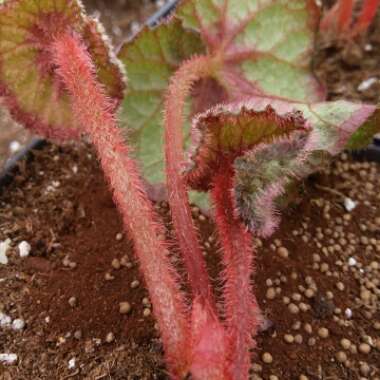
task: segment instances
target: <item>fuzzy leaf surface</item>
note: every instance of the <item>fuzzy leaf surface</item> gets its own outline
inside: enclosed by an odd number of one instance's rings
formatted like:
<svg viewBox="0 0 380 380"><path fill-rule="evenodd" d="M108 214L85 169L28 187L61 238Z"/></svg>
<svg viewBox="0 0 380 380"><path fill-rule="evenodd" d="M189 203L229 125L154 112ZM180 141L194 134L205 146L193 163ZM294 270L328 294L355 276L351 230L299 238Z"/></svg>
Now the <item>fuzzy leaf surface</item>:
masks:
<svg viewBox="0 0 380 380"><path fill-rule="evenodd" d="M193 55L204 52L199 36L195 33L184 30L179 20L167 24L163 24L153 30L146 28L132 41L124 45L118 55L125 66L128 74L128 89L122 107L122 119L126 124L129 131L129 138L135 147L135 153L141 161L145 177L152 183L164 182L163 161L164 163L163 132L163 110L166 90L171 76L178 68L182 62Z"/></svg>
<svg viewBox="0 0 380 380"><path fill-rule="evenodd" d="M240 216L249 229L260 236L267 237L271 235L279 224L280 220L278 203L281 196L285 193L287 185L296 178L302 176L303 168L307 154L305 150L305 146L307 139L307 133L296 133L285 139L280 139L269 144L262 144L235 160L234 165L235 174L234 181L234 192L236 206Z"/></svg>
<svg viewBox="0 0 380 380"><path fill-rule="evenodd" d="M208 190L211 183L213 174L218 170L220 165L228 159L232 162L238 157L243 155L261 143L270 143L276 139L285 137L296 131L306 131L308 127L300 112L290 110L283 113L278 113L269 105L257 111L244 103L218 106L211 110L198 116L193 122L192 130L194 145L190 154L190 163L186 171L186 176L189 183L194 189Z"/></svg>
<svg viewBox="0 0 380 380"><path fill-rule="evenodd" d="M80 138L81 129L74 119L68 94L56 73L52 58L51 47L56 37L68 31L79 36L84 42L96 66L98 78L108 94L112 99L115 108L122 98L125 84L121 70L106 40L103 36L102 27L94 20L90 19L84 14L84 10L80 2L76 0L9 0L0 6L0 96L4 96L6 104L14 118L35 132L49 138L62 139Z"/></svg>

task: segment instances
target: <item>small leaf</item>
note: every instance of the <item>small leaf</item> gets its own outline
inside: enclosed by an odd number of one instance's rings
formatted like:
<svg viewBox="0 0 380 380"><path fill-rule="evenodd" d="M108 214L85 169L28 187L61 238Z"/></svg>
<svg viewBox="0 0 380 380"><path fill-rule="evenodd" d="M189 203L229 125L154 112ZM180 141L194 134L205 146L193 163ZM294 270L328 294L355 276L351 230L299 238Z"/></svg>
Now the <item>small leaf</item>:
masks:
<svg viewBox="0 0 380 380"><path fill-rule="evenodd" d="M368 146L373 140L374 135L380 132L380 109L377 107L363 104L356 112L356 114L352 118L351 122L353 126L359 123L363 123L359 127L352 131L351 135L348 138L348 142L345 138L344 145L345 143L345 149L355 150L362 149Z"/></svg>
<svg viewBox="0 0 380 380"><path fill-rule="evenodd" d="M124 64L128 73L129 84L125 99L123 103L122 118L128 128L129 138L135 145L135 151L142 164L144 174L147 180L154 183L164 182L163 161L164 156L163 141L163 105L165 97L165 92L168 86L171 75L175 72L182 62L193 55L204 52L199 37L195 33L186 31L182 27L180 21L175 21L168 24L163 24L153 30L146 28L132 41L124 45L118 55L120 59Z"/></svg>
<svg viewBox="0 0 380 380"><path fill-rule="evenodd" d="M307 134L303 133L297 133L286 139L281 139L269 144L262 144L256 148L250 151L243 156L236 159L234 163L235 175L234 193L236 205L240 216L245 224L254 232L264 237L270 236L278 226L280 220L278 208L278 203L281 196L285 193L287 185L293 180L301 175L307 154L305 147L307 139Z"/></svg>
<svg viewBox="0 0 380 380"><path fill-rule="evenodd" d="M316 151L325 151L332 155L336 155L344 149L357 149L365 147L371 140L374 134L380 131L380 109L376 106L342 100L328 102L304 103L289 102L262 97L256 97L250 99L245 102L249 107L257 111L262 110L269 104L279 113L290 112L294 110L301 112L303 116L309 123L312 130L309 143L310 143L309 150Z"/></svg>
<svg viewBox="0 0 380 380"><path fill-rule="evenodd" d="M186 171L186 176L189 183L194 189L209 190L213 175L226 158L232 162L238 157L243 155L261 143L270 143L279 138L289 136L292 132L307 130L307 125L301 114L297 112L276 113L274 109L269 105L258 111L248 107L246 103L219 106L200 115L194 120L192 129L194 145L190 154L190 163Z"/></svg>
<svg viewBox="0 0 380 380"><path fill-rule="evenodd" d="M74 119L68 94L59 78L55 72L56 68L52 60L51 49L52 44L57 36L70 31L83 39L96 66L98 73L98 78L104 86L107 93L114 101L115 108L123 96L124 80L119 65L102 33L101 27L97 22L86 17L81 3L76 0L46 0L42 1L28 0L8 0L0 8L0 96L4 96L5 102L14 118L35 132L51 138L64 139L78 138L81 134L81 130Z"/></svg>
<svg viewBox="0 0 380 380"><path fill-rule="evenodd" d="M300 109L304 115L310 122L313 128L314 145L312 150L323 150L328 152L333 155L340 153L344 148L355 149L366 146L371 140L374 134L380 130L380 111L374 106L351 102L342 100L342 101L327 102L308 105L301 105L296 109Z"/></svg>

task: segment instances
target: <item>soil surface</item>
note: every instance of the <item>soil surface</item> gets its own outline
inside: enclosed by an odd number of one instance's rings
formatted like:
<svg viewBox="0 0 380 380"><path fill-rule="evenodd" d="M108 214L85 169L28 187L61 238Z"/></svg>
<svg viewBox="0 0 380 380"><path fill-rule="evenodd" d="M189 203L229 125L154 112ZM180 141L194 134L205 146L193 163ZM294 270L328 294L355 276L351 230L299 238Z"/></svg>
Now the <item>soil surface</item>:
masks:
<svg viewBox="0 0 380 380"><path fill-rule="evenodd" d="M10 239L7 265L0 265L0 353L17 354L15 364L0 363L0 380L69 379L167 379L162 359L162 349L148 297L133 254L132 244L123 232L122 224L92 150L84 145L67 145L60 148L50 145L35 154L35 160L28 164L21 163L15 181L0 194L0 242ZM257 348L252 359L251 378L275 380L340 379L380 380L380 196L377 190L380 180L380 164L354 161L345 153L329 167L309 179L302 187L302 198L285 212L280 230L268 241L257 240L257 259L255 281L257 298L268 323L267 329L257 336ZM318 75L327 82L329 98L349 98L375 102L380 100L380 86L378 81L364 91L360 86L367 79L380 76L380 25L379 18L367 37L350 43L321 38L315 64ZM217 285L221 267L218 240L211 220L194 207L193 215L202 235L202 244L211 274ZM111 19L125 17L121 12L127 1L113 2L114 13L102 13ZM169 237L172 233L167 203L160 203L155 206L166 221ZM18 245L24 241L31 245L30 256L20 258ZM112 2L98 1L92 5L103 11ZM353 200L355 208L349 213L347 199ZM123 38L113 31L116 42ZM146 10L155 6L146 2ZM137 1L128 4L135 8ZM109 28L111 23L104 18Z"/></svg>
<svg viewBox="0 0 380 380"><path fill-rule="evenodd" d="M48 147L36 154L35 162L22 167L14 182L0 196L0 240L10 239L9 264L0 266L0 311L13 320L22 319L26 324L21 331L16 331L13 325L3 325L0 330L0 353L17 353L18 365L0 367L3 379L166 379L161 357L161 347L147 294L134 259L131 243L123 233L122 223L92 151L84 146ZM377 190L380 183L380 165L373 163L357 163L344 155L323 172L311 178L302 188L303 200L285 213L280 230L268 241L257 240L256 292L260 306L269 323L269 328L257 336L258 348L253 358L252 378L294 380L303 375L310 379L378 379L380 375L380 259L380 196ZM211 221L194 206L193 215L202 235L202 243L212 277L216 279L220 269L218 240ZM172 235L167 203L155 205L167 222L168 234ZM20 258L18 245L25 240L31 245L31 254L25 258ZM344 205L346 197L356 202L356 208L348 213ZM124 315L119 312L127 301L131 310ZM264 363L263 353L271 354L272 363Z"/></svg>

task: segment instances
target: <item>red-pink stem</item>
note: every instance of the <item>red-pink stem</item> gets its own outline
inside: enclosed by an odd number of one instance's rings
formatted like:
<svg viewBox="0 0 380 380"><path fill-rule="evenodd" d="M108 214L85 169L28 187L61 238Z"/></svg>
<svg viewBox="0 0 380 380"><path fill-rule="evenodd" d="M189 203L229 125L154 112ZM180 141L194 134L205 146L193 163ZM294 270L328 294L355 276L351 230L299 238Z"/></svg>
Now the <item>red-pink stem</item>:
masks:
<svg viewBox="0 0 380 380"><path fill-rule="evenodd" d="M376 15L377 10L380 4L380 0L365 0L363 6L362 10L360 14L353 30L352 35L355 36L361 33L366 32Z"/></svg>
<svg viewBox="0 0 380 380"><path fill-rule="evenodd" d="M348 29L351 25L353 12L354 0L339 0L326 14L322 19L320 29L326 31L332 31L340 33Z"/></svg>
<svg viewBox="0 0 380 380"><path fill-rule="evenodd" d="M253 293L251 277L254 272L253 267L254 253L253 248L252 235L241 222L236 214L232 193L233 169L231 163L226 162L215 176L213 184L212 194L216 215L216 222L223 249L223 262L225 267L224 278L225 283L224 294L225 308L229 342L229 372L233 380L247 380L250 366L250 349L254 347L254 336L258 326L259 308Z"/></svg>
<svg viewBox="0 0 380 380"><path fill-rule="evenodd" d="M192 218L188 197L187 188L184 182L182 174L184 159L184 140L183 136L184 114L184 107L186 98L189 94L192 86L196 81L210 74L212 69L209 58L201 56L192 59L183 64L173 77L168 89L165 106L165 150L167 182L169 198L173 221L179 245L181 249L188 274L190 285L194 295L201 295L205 300L212 298L210 283L201 250L199 245L197 233Z"/></svg>
<svg viewBox="0 0 380 380"><path fill-rule="evenodd" d="M227 332L223 324L210 306L198 297L193 300L192 309L192 321L191 328L192 334L191 345L192 349L191 366L191 374L193 380L233 380L227 372L227 359L228 345L229 341L227 336Z"/></svg>
<svg viewBox="0 0 380 380"><path fill-rule="evenodd" d="M352 20L353 14L354 0L340 0L339 5L339 20L338 25L340 33L346 31L350 28Z"/></svg>
<svg viewBox="0 0 380 380"><path fill-rule="evenodd" d="M164 228L155 214L151 203L146 196L137 166L133 160L118 127L113 113L111 104L104 91L96 79L94 67L84 45L74 36L67 34L56 39L52 49L53 56L58 68L58 72L71 96L73 109L77 120L84 130L90 137L97 151L104 172L110 183L115 201L123 217L124 224L133 240L135 249L153 305L155 315L159 324L169 368L175 378L182 378L188 370L188 321L185 314L185 308L184 297L180 290L178 280L168 256L168 249L164 241Z"/></svg>

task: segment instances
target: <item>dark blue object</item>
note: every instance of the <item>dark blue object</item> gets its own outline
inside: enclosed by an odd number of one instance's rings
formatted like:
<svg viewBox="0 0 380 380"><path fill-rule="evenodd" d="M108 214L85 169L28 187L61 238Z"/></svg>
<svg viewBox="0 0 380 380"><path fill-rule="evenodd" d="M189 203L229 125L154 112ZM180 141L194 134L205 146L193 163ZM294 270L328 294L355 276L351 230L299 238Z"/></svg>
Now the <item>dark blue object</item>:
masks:
<svg viewBox="0 0 380 380"><path fill-rule="evenodd" d="M380 164L380 146L379 141L374 140L374 143L369 145L367 148L357 151L353 151L352 154L355 159L362 161L368 161L379 162Z"/></svg>
<svg viewBox="0 0 380 380"><path fill-rule="evenodd" d="M146 24L150 27L154 27L158 25L162 20L163 19L169 16L174 10L178 2L178 0L170 0L154 14L146 21Z"/></svg>
<svg viewBox="0 0 380 380"><path fill-rule="evenodd" d="M0 174L0 189L5 186L12 182L12 180L18 169L18 165L21 160L30 161L33 157L33 150L38 150L42 148L48 144L44 139L34 138L30 143L19 152L12 157L6 162L2 171Z"/></svg>

